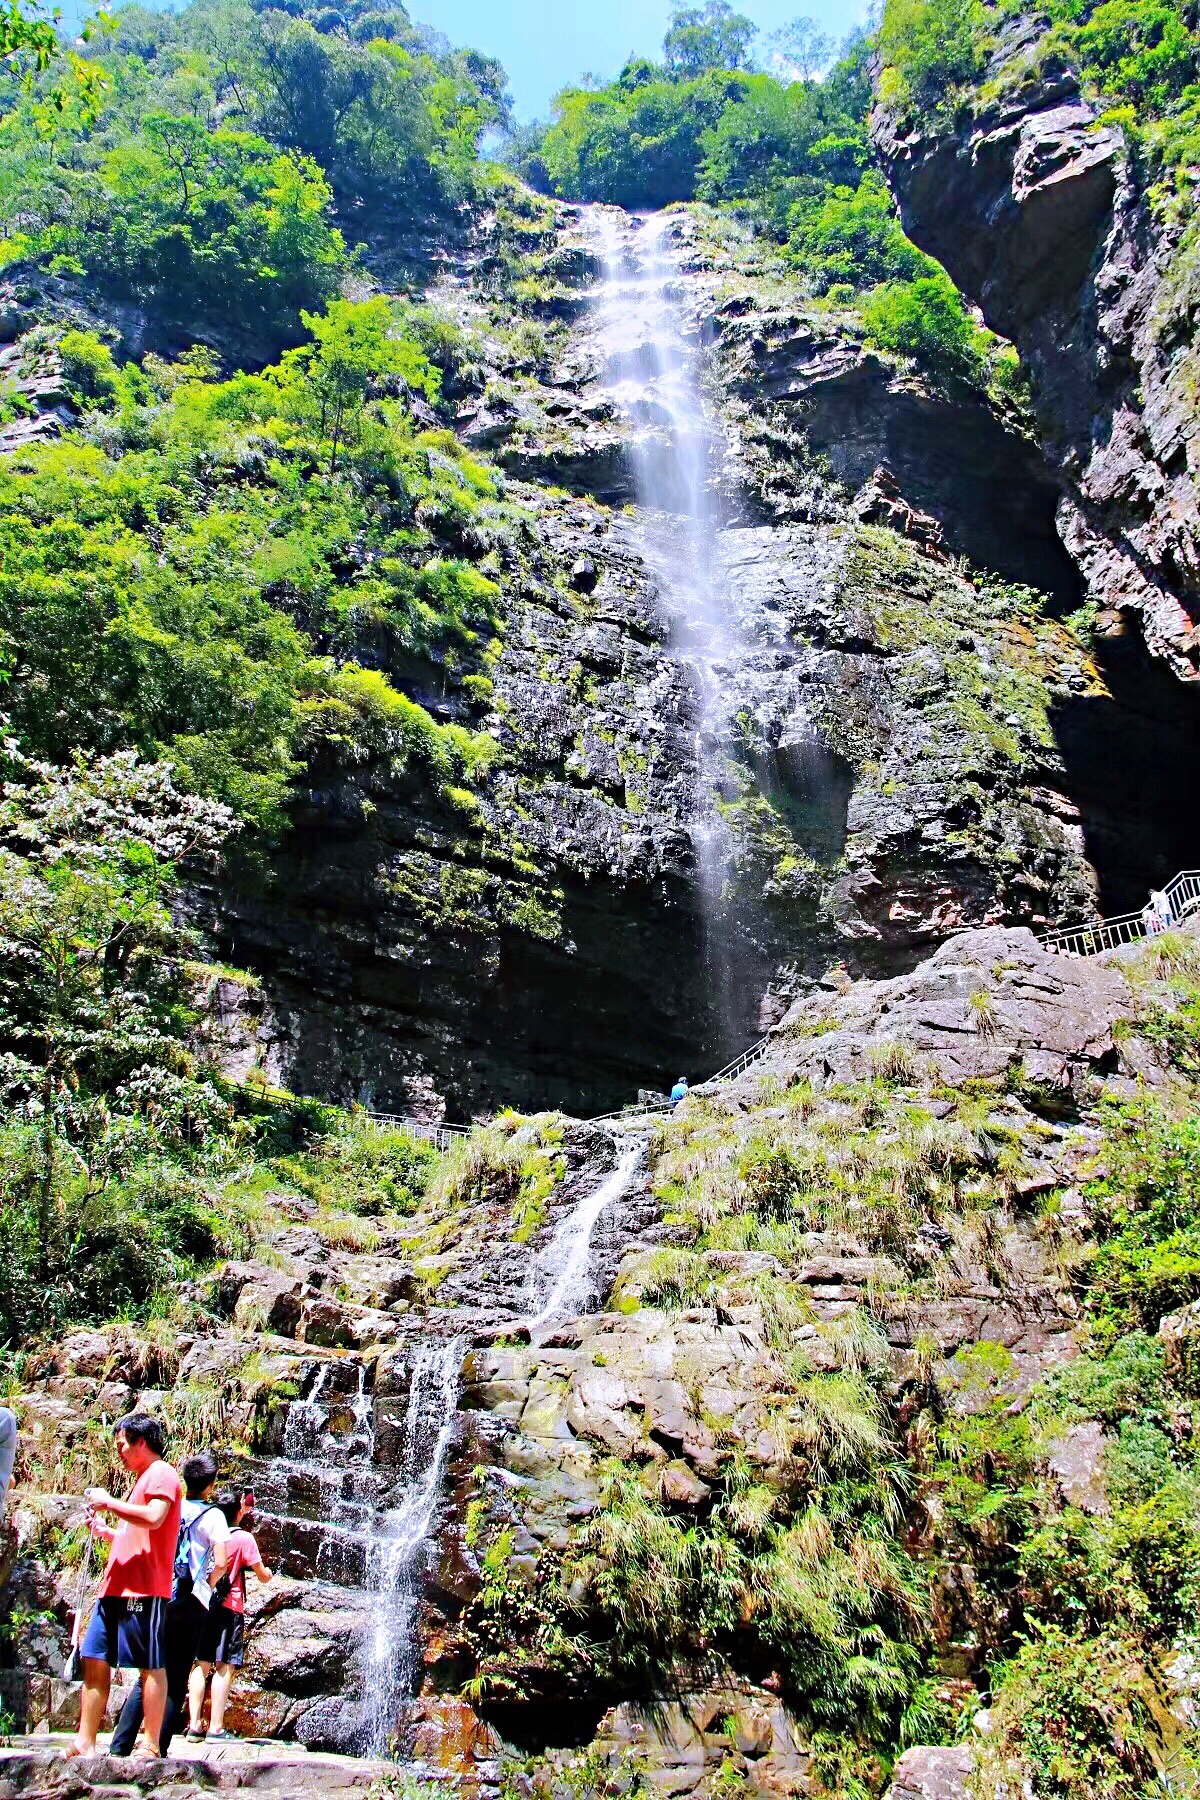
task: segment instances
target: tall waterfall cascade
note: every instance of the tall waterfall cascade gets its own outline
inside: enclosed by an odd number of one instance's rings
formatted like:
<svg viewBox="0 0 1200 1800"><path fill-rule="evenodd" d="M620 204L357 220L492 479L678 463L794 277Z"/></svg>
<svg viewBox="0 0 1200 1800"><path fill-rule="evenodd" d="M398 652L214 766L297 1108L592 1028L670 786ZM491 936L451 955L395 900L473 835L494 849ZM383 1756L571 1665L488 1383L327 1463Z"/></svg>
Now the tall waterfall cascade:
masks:
<svg viewBox="0 0 1200 1800"><path fill-rule="evenodd" d="M696 343L689 341L681 299L681 269L670 239L670 215L630 218L597 208L596 216L603 274L596 304L601 386L630 428L630 454L639 513L639 549L656 575L671 615L674 647L697 687L696 761L701 775L690 829L707 916L719 911L731 872L732 842L718 806L730 725L730 688L724 679L734 647L736 627L719 587L717 557L720 508L714 486L715 428L703 402Z"/></svg>

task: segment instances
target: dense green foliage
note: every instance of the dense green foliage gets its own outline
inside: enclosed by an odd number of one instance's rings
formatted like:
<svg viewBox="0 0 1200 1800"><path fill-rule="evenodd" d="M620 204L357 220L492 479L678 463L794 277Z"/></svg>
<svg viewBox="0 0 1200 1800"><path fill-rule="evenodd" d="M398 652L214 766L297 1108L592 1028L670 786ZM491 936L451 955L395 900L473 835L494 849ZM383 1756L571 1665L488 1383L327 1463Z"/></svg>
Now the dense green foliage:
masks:
<svg viewBox="0 0 1200 1800"><path fill-rule="evenodd" d="M742 57L719 64L719 41L703 57L673 58L669 31L661 66L642 59L630 60L614 83L600 89L568 89L557 97L555 122L533 140L523 136L514 160L528 172L541 172L555 191L573 199L602 200L634 207L659 206L696 197L742 203L777 232L786 229L789 206L799 199L817 196L833 181L854 182L867 159L864 122L869 99L865 44L857 41L827 79L786 82L744 69Z"/></svg>
<svg viewBox="0 0 1200 1800"><path fill-rule="evenodd" d="M503 75L497 66L469 52L430 53L402 7L351 6L346 13L257 10L239 0L170 14L129 8L90 47L84 67L99 98L49 106L54 71L9 93L0 179L0 264L27 261L85 274L114 294L138 300L201 338L226 328L272 349L299 339L299 310L318 307L335 293L348 265L343 237L332 221L335 208L356 227L365 204L413 224L451 218L456 207L480 193L479 134L503 117Z"/></svg>
<svg viewBox="0 0 1200 1800"><path fill-rule="evenodd" d="M262 1194L285 1181L315 1201L331 1235L345 1234L341 1221L412 1209L423 1190L433 1152L401 1132L371 1130L313 1103L269 1104L236 1094L216 1073L200 1001L207 971L189 960L193 939L172 914L173 892L183 866L192 875L213 863L236 824L227 807L178 792L165 767L140 762L129 752L58 766L30 761L10 739L3 747L5 784L0 810L0 1350L12 1351L44 1332L130 1315L170 1302L172 1285L223 1255L246 1254L267 1217Z"/></svg>
<svg viewBox="0 0 1200 1800"><path fill-rule="evenodd" d="M29 762L9 743L6 795L0 815L0 1079L5 1101L0 1129L0 1343L15 1343L31 1331L116 1312L149 1296L164 1280L238 1235L237 1219L219 1219L196 1180L198 1170L218 1164L237 1140L232 1109L198 1065L188 1038L195 1021L182 975L183 938L169 915L169 891L178 859L212 859L234 822L224 807L178 795L165 772L123 755L63 770Z"/></svg>
<svg viewBox="0 0 1200 1800"><path fill-rule="evenodd" d="M415 340L400 331L388 302L337 302L325 316L308 316L314 339L260 374L213 382L191 362L119 370L99 340L77 333L66 341L66 367L82 399L97 406L79 435L11 458L0 472L0 663L8 673L12 723L35 752L61 759L79 746L105 752L127 745L150 757L169 756L186 787L220 798L261 829L283 824L293 779L382 759L397 776L410 762L433 785L461 781L486 764L493 745L457 725L440 725L376 668L362 667L353 651L368 636L385 667L410 674L431 661L464 674L482 665L491 638L497 587L478 564L519 526L498 501L493 479L443 431L418 428L405 398L413 391L436 396L440 376Z"/></svg>

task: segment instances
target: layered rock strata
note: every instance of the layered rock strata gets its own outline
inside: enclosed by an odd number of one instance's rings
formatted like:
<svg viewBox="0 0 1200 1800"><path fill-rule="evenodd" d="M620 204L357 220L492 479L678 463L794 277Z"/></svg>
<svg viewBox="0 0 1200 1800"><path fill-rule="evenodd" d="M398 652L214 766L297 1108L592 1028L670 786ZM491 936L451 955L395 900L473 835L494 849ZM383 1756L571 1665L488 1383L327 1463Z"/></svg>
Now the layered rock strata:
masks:
<svg viewBox="0 0 1200 1800"><path fill-rule="evenodd" d="M1154 224L1120 129L1103 121L1073 72L1043 43L1044 23L1032 15L1006 21L979 87L952 120L913 121L881 109L874 118L875 140L911 236L943 264L996 330L1015 341L1033 382L1040 439L1063 481L1058 528L1109 628L1128 618L1179 676L1192 681L1200 670L1200 539L1197 535L1200 428L1196 410L1196 236L1195 229Z"/></svg>

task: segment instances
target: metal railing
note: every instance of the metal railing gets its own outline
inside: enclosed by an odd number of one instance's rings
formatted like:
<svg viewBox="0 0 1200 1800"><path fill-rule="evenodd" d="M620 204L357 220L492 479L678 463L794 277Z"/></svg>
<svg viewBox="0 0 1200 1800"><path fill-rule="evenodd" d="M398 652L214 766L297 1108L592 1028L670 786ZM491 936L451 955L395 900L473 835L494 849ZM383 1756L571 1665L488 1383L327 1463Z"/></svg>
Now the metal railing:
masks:
<svg viewBox="0 0 1200 1800"><path fill-rule="evenodd" d="M365 1109L374 1123L395 1126L404 1130L410 1135L428 1142L441 1152L448 1150L457 1139L467 1136L473 1128L465 1125L449 1125L416 1119L407 1116L379 1113Z"/></svg>
<svg viewBox="0 0 1200 1800"><path fill-rule="evenodd" d="M735 1060L701 1082L694 1084L690 1092L717 1082L731 1080L763 1057L773 1041L772 1034L768 1033L745 1051ZM592 1116L589 1122L600 1123L611 1121L620 1122L667 1115L671 1110L669 1103L653 1102L640 1105L633 1105Z"/></svg>
<svg viewBox="0 0 1200 1800"><path fill-rule="evenodd" d="M1200 870L1182 871L1161 890L1168 903L1168 915L1160 917L1149 904L1143 911L1124 914L1089 925L1053 928L1038 935L1042 944L1055 953L1080 957L1091 956L1120 945L1144 940L1180 923L1200 910Z"/></svg>

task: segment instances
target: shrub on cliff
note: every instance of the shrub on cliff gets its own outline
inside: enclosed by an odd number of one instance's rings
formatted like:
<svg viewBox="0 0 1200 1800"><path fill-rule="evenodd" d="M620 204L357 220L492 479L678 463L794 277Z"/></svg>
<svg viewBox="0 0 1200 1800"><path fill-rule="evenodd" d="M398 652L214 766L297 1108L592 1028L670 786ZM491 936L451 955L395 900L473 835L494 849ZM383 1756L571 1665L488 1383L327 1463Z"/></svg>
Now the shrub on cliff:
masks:
<svg viewBox="0 0 1200 1800"><path fill-rule="evenodd" d="M895 280L906 281L938 273L937 265L904 236L889 190L877 173L864 173L856 188L838 185L817 201L795 206L790 214L787 252L789 259L811 276L817 292L822 293L838 282L861 288Z"/></svg>
<svg viewBox="0 0 1200 1800"><path fill-rule="evenodd" d="M301 307L318 308L337 290L347 265L344 241L328 219L333 194L312 160L278 150L261 137L165 112L138 119L136 136L124 134L92 166L81 169L66 130L48 144L39 134L37 116L28 106L9 122L5 145L19 157L12 179L0 184L0 214L20 224L23 256L37 260L67 259L106 292L159 308L171 318L190 320L202 330L224 325L253 330L269 345L296 340Z"/></svg>
<svg viewBox="0 0 1200 1800"><path fill-rule="evenodd" d="M970 382L982 379L984 371L978 333L961 297L948 276L939 270L936 274L887 283L874 290L864 301L863 312L866 339L880 348L911 359L932 375Z"/></svg>
<svg viewBox="0 0 1200 1800"><path fill-rule="evenodd" d="M922 112L933 109L957 88L978 76L983 66L988 15L980 0L886 0L877 43L881 61L880 98L887 104Z"/></svg>

